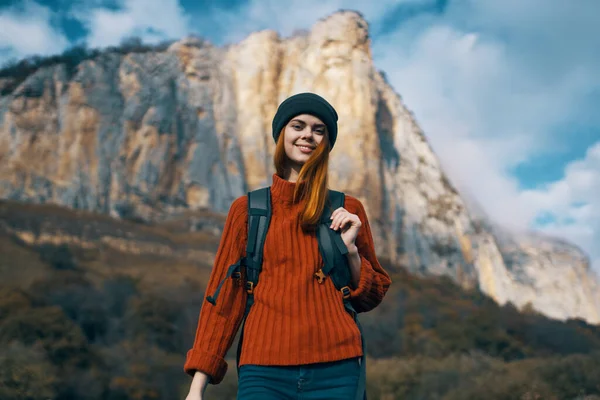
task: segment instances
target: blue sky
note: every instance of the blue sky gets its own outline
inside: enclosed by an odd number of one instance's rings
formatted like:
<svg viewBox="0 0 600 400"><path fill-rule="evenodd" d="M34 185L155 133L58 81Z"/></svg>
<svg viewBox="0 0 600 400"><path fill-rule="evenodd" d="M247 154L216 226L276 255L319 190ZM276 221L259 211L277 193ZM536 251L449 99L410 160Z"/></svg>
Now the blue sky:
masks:
<svg viewBox="0 0 600 400"><path fill-rule="evenodd" d="M254 31L271 28L285 37L297 29L309 29L319 19L341 9L353 9L361 12L369 23L375 66L386 73L388 80L414 113L451 179L461 191L478 203L492 219L507 227L517 230L532 228L571 240L590 254L596 268L600 271L600 77L600 0L390 0L368 1L346 0L198 0L38 0L16 1L0 0L0 62L33 54L53 54L84 40L91 48L118 44L124 37L136 35L149 42L180 38L190 33L199 34L217 45L240 41Z"/></svg>

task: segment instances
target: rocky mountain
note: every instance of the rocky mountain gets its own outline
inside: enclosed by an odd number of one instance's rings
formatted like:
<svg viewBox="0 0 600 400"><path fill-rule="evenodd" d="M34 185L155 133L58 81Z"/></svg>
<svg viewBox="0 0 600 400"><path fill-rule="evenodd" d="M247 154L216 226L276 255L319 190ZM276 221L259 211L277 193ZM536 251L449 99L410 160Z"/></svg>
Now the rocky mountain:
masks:
<svg viewBox="0 0 600 400"><path fill-rule="evenodd" d="M553 318L579 317L593 323L600 323L600 284L585 255L576 247L552 238L510 235L471 214L464 200L450 182L411 112L372 61L368 25L360 14L342 10L316 23L310 31L283 38L273 31L256 32L237 44L221 48L196 38L186 38L158 51L125 54L107 51L70 69L62 63L40 68L10 90L5 90L10 80L0 80L3 94L0 99L0 198L32 203L53 203L77 209L97 211L118 218L164 220L194 210L226 212L234 199L247 191L270 184L274 146L269 127L278 104L289 95L306 90L323 94L339 112L339 135L330 160L330 186L358 197L365 205L376 240L378 254L417 273L427 275L448 275L465 287L478 286L502 304L509 301L520 307L527 305Z"/></svg>

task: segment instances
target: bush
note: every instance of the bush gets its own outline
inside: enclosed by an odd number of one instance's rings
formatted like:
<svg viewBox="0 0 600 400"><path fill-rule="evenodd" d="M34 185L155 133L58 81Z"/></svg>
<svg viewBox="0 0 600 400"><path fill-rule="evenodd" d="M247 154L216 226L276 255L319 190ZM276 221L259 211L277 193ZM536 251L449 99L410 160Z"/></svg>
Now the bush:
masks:
<svg viewBox="0 0 600 400"><path fill-rule="evenodd" d="M43 279L35 281L30 288L38 305L59 306L68 317L80 327L88 340L93 341L107 334L110 315L107 309L107 302L102 294L84 277L83 273L76 271L57 271Z"/></svg>
<svg viewBox="0 0 600 400"><path fill-rule="evenodd" d="M8 346L12 341L17 341L29 346L41 345L46 352L48 359L55 365L81 367L88 366L90 359L89 351L86 340L79 327L68 318L59 307L53 306L28 309L20 313L11 315L0 323L0 347Z"/></svg>
<svg viewBox="0 0 600 400"><path fill-rule="evenodd" d="M6 287L0 287L0 322L9 316L9 315L24 311L31 308L31 302L29 296L23 291L18 289Z"/></svg>
<svg viewBox="0 0 600 400"><path fill-rule="evenodd" d="M176 352L183 348L182 341L182 335L176 323L180 315L180 307L166 299L151 295L141 297L132 297L128 304L128 309L124 317L124 323L126 331L126 336L132 338L142 339L149 344L153 344L167 351Z"/></svg>
<svg viewBox="0 0 600 400"><path fill-rule="evenodd" d="M38 347L25 346L17 341L3 344L0 354L0 399L7 400L20 400L24 399L33 400L44 400L56 398L57 392L56 388L59 380L55 374L56 369L52 365L47 359L43 350Z"/></svg>
<svg viewBox="0 0 600 400"><path fill-rule="evenodd" d="M563 358L553 358L539 364L536 368L535 373L541 377L547 384L551 385L560 399L569 399L584 395L600 395L600 352L597 351L588 355L575 354L567 356Z"/></svg>
<svg viewBox="0 0 600 400"><path fill-rule="evenodd" d="M74 258L68 245L64 244L57 246L50 244L44 244L38 247L38 251L40 255L41 260L47 263L56 270L73 270L77 267Z"/></svg>

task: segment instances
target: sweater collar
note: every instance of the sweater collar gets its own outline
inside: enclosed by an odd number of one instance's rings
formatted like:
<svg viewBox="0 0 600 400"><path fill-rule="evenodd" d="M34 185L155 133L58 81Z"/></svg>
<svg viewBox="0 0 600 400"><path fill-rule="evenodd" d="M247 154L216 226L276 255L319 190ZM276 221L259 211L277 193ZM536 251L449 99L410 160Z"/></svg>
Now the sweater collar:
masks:
<svg viewBox="0 0 600 400"><path fill-rule="evenodd" d="M281 177L275 173L272 176L271 195L273 199L280 201L292 203L295 187L296 189L297 182L290 182Z"/></svg>

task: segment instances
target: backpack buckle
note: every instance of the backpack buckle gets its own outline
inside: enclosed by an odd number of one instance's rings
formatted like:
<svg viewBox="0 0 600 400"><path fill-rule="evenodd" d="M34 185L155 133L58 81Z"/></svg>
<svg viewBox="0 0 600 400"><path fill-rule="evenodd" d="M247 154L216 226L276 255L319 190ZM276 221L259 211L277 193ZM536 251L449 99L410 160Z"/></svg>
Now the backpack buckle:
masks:
<svg viewBox="0 0 600 400"><path fill-rule="evenodd" d="M344 300L348 299L349 298L351 294L350 289L348 286L345 286L340 289L340 290L342 294Z"/></svg>
<svg viewBox="0 0 600 400"><path fill-rule="evenodd" d="M242 282L242 276L241 272L237 271L232 274L232 279L234 279L236 284L236 285L241 286Z"/></svg>
<svg viewBox="0 0 600 400"><path fill-rule="evenodd" d="M249 281L247 281L246 284L246 290L248 294L253 294L254 284L253 282Z"/></svg>

